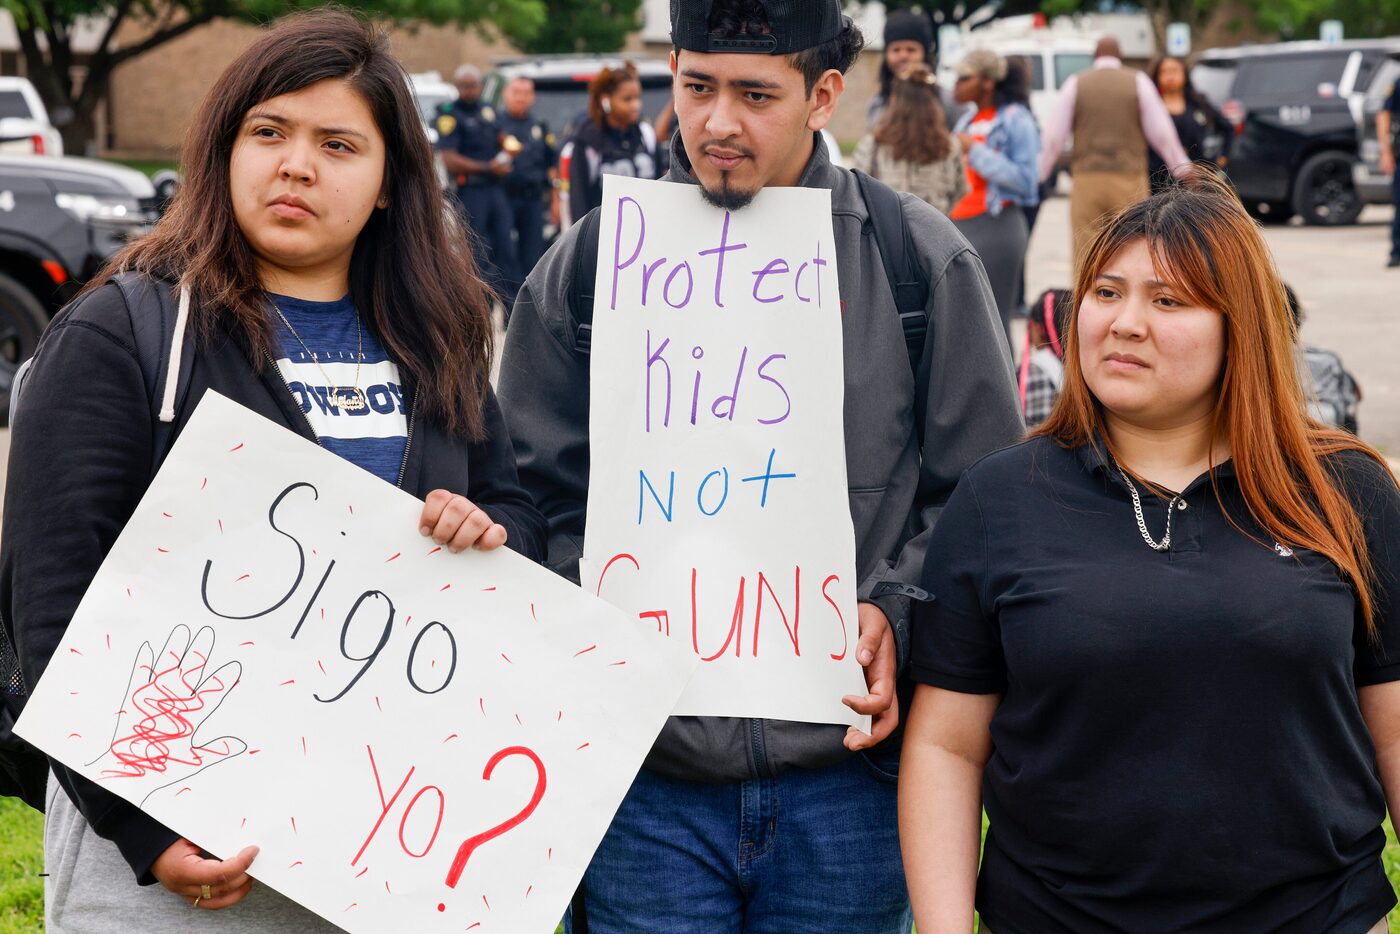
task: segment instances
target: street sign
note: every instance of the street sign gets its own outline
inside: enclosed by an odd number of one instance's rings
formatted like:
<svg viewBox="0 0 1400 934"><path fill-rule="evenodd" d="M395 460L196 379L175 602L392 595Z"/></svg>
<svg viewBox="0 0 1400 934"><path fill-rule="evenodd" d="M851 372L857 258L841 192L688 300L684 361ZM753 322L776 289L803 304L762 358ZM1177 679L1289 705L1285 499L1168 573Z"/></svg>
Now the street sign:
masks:
<svg viewBox="0 0 1400 934"><path fill-rule="evenodd" d="M1320 25L1320 38L1323 42L1331 44L1341 43L1345 34L1342 20L1331 19L1323 21Z"/></svg>
<svg viewBox="0 0 1400 934"><path fill-rule="evenodd" d="M1166 31L1166 54L1176 57L1183 57L1189 54L1191 50L1191 38L1189 24L1182 22L1173 22L1168 25Z"/></svg>

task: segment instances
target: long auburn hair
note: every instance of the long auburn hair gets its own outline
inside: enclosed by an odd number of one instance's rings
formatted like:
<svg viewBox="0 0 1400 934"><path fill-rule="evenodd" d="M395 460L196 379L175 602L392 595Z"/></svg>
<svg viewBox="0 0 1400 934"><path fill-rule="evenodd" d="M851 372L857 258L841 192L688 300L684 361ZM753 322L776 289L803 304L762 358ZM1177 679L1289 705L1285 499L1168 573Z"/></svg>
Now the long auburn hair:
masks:
<svg viewBox="0 0 1400 934"><path fill-rule="evenodd" d="M888 105L874 131L875 143L888 148L894 159L922 165L942 160L950 153L952 144L932 71L926 65L916 64L904 68L891 86Z"/></svg>
<svg viewBox="0 0 1400 934"><path fill-rule="evenodd" d="M1227 184L1213 173L1198 170L1194 176L1116 214L1096 236L1081 263L1067 335L1064 389L1049 419L1030 434L1050 437L1066 448L1092 444L1098 437L1117 460L1102 407L1086 383L1080 361L1077 328L1079 310L1105 265L1127 245L1146 240L1159 277L1171 283L1181 298L1200 307L1218 310L1224 319L1225 358L1213 415L1214 431L1227 439L1246 508L1257 525L1281 544L1317 551L1333 562L1352 585L1369 630L1374 635L1371 568L1361 520L1327 459L1343 451L1357 451L1385 465L1379 454L1353 436L1309 418L1296 362L1297 333L1280 277L1261 234ZM1212 483L1219 501L1219 488L1213 471Z"/></svg>
<svg viewBox="0 0 1400 934"><path fill-rule="evenodd" d="M616 68L605 67L598 72L588 85L588 112L591 120L598 129L603 129L606 124L607 113L603 108L603 99L614 95L621 86L629 82L637 82L640 86L640 77L635 65L629 60Z"/></svg>
<svg viewBox="0 0 1400 934"><path fill-rule="evenodd" d="M454 434L475 438L482 436L493 338L489 316L493 294L479 277L460 221L448 206L435 175L431 150L403 68L391 54L385 31L344 10L330 9L287 16L243 52L214 83L195 116L182 151L183 182L170 208L151 234L125 248L86 288L97 288L119 271L132 270L177 281L192 290L190 322L195 335L206 343L221 325L244 337L251 364L259 373L276 353L277 333L252 250L236 222L230 191L230 158L246 114L258 104L328 79L344 79L366 102L386 145L384 190L389 206L375 209L356 240L349 273L351 299L412 384L425 416Z"/></svg>

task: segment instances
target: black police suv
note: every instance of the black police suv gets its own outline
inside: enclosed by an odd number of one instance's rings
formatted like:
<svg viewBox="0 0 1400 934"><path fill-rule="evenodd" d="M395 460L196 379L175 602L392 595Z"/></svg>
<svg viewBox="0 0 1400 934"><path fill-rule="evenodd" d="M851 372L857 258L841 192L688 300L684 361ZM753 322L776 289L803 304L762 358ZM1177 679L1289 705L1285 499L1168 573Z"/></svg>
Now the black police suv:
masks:
<svg viewBox="0 0 1400 934"><path fill-rule="evenodd" d="M1191 71L1192 82L1234 127L1226 172L1252 214L1264 221L1282 222L1298 214L1307 224L1340 225L1353 223L1373 193L1357 191L1353 175L1359 158L1357 132L1363 101L1387 55L1400 50L1400 38L1325 43L1314 41L1275 43L1205 51Z"/></svg>
<svg viewBox="0 0 1400 934"><path fill-rule="evenodd" d="M16 366L31 355L50 317L92 277L105 261L135 237L147 233L157 218L157 194L150 180L140 172L114 164L80 158L0 154L0 424L7 418L9 388Z"/></svg>

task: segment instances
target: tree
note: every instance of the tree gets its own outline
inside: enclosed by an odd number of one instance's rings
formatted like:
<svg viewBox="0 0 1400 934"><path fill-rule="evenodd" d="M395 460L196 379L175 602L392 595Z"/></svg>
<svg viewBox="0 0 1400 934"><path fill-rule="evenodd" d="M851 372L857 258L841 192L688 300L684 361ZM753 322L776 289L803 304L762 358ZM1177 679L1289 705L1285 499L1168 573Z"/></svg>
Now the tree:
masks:
<svg viewBox="0 0 1400 934"><path fill-rule="evenodd" d="M66 151L82 153L94 137L96 108L108 93L114 68L216 19L224 17L263 25L288 12L322 6L318 0L73 0L0 0L0 5L13 15L28 74L62 132ZM436 24L492 24L508 35L528 36L544 23L546 0L347 0L346 7L393 21L418 20ZM80 80L73 74L77 60L73 44L80 21L90 18L100 23L101 35ZM133 23L142 30L143 37L129 44L117 44L118 32Z"/></svg>
<svg viewBox="0 0 1400 934"><path fill-rule="evenodd" d="M1254 10L1259 26L1265 30L1277 32L1284 39L1318 38L1320 22L1331 19L1342 20L1347 38L1383 37L1400 32L1400 0L1266 0L1252 0L1250 5Z"/></svg>
<svg viewBox="0 0 1400 934"><path fill-rule="evenodd" d="M573 53L577 52L608 53L621 49L630 34L641 28L640 11L642 0L544 0L546 14L543 26L529 33L519 34L510 29L502 29L506 36L519 48L530 53Z"/></svg>

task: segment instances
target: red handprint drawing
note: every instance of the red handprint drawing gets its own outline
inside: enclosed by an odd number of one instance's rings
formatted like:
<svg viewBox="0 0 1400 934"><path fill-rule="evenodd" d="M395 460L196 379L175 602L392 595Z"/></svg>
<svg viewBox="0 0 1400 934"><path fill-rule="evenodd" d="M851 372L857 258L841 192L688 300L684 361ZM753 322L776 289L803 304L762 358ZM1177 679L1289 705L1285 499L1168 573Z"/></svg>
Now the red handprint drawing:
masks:
<svg viewBox="0 0 1400 934"><path fill-rule="evenodd" d="M201 737L200 731L236 686L242 673L241 663L232 660L212 671L208 671L215 644L215 630L206 626L194 634L183 623L174 628L158 654L147 641L137 651L108 748L88 766L102 762L101 775L104 780L139 779L153 772L170 778L148 792L141 803L160 790L185 781L208 768L246 753L249 744L234 736Z"/></svg>

